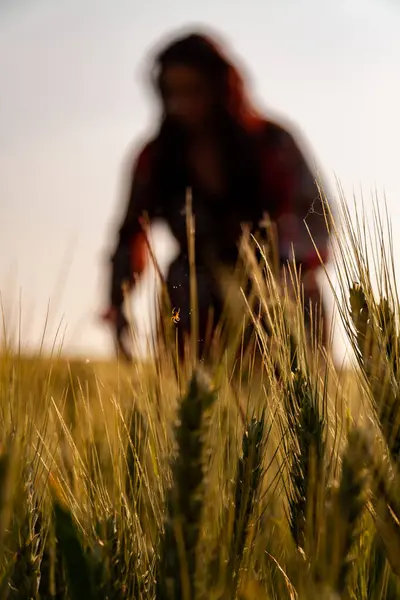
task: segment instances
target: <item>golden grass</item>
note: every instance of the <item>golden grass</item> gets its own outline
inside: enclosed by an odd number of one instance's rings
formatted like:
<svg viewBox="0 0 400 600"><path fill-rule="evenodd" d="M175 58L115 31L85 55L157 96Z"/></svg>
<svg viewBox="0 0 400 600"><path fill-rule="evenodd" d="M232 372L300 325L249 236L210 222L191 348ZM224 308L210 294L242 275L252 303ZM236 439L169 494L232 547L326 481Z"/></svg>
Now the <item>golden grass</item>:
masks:
<svg viewBox="0 0 400 600"><path fill-rule="evenodd" d="M390 272L390 249L378 260L379 290L374 295L367 259L343 204L343 231L331 230L334 258L339 272L343 299L337 298L340 314L356 356L353 369L339 373L317 339L310 349L302 323L300 288L293 272L291 276L299 297L294 301L277 283L265 250L265 265L255 264L252 242L244 237L240 250L254 288L245 299L238 288L228 295L226 318L206 364L199 364L193 351L178 369L173 345L161 347L159 359L145 364L89 363L58 358L24 358L5 350L0 359L0 599L18 599L230 600L335 599L379 600L400 598L400 514L398 465L400 446L398 305ZM244 313L255 329L254 353L241 351ZM265 325L257 319L256 300Z"/></svg>

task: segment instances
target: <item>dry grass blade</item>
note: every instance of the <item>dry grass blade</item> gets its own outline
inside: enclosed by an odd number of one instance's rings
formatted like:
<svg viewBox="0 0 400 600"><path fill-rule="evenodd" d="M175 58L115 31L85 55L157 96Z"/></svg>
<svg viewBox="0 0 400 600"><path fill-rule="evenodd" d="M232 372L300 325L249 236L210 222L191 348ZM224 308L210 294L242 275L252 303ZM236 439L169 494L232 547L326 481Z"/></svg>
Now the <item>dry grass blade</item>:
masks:
<svg viewBox="0 0 400 600"><path fill-rule="evenodd" d="M353 355L350 372L336 373L328 349L322 351L314 323L309 336L304 323L301 271L295 264L286 265L285 278L278 277L276 249L257 236L244 235L240 248L241 261L234 273L218 271L217 277L226 298L226 311L211 342L208 364L219 394L198 373L194 268L194 222L188 193L187 213L192 305L192 350L185 361L179 361L170 335L173 329L168 308L160 352L155 360L127 364L68 362L58 356L25 358L11 353L12 326L4 323L5 351L0 358L0 515L0 600L68 600L82 596L113 600L320 600L397 600L400 596L400 518L399 485L400 422L399 309L390 228L385 229L383 211L377 208L372 229L366 217L343 203L340 223L328 222L338 287L331 285ZM58 485L58 501L54 512L49 479ZM149 247L167 305L165 283ZM360 434L371 429L373 442Z"/></svg>

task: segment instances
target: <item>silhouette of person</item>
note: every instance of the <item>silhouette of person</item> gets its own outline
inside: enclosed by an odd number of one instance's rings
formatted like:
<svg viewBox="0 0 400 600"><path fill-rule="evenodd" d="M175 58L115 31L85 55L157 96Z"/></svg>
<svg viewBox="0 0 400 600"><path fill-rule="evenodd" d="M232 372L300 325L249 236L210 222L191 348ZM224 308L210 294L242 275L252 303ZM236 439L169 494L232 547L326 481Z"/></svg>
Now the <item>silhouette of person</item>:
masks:
<svg viewBox="0 0 400 600"><path fill-rule="evenodd" d="M216 260L225 265L234 266L238 259L238 244L242 223L251 223L256 229L265 212L276 226L280 261L282 265L291 259L292 247L305 283L305 318L309 320L308 311L309 301L325 310L315 275L321 262L314 247L308 228L323 260L327 258L328 235L322 203L313 171L300 147L300 138L286 127L259 114L248 99L241 74L215 43L207 37L195 33L174 40L157 56L154 67L154 83L162 108L162 116L156 136L143 146L132 169L132 180L126 213L119 231L118 242L112 258L110 305L105 317L121 327L125 322L122 310L121 281L128 280L133 286L133 272L140 275L145 267L146 246L140 219L145 211L150 219L163 218L180 244L180 254L170 267L167 282L171 305L180 308L178 340L181 355L184 337L190 330L188 247L185 210L186 190L191 187L196 228L195 250L198 285L198 324L199 340L204 340L210 305L217 323L222 311L222 297L212 272L212 263Z"/></svg>

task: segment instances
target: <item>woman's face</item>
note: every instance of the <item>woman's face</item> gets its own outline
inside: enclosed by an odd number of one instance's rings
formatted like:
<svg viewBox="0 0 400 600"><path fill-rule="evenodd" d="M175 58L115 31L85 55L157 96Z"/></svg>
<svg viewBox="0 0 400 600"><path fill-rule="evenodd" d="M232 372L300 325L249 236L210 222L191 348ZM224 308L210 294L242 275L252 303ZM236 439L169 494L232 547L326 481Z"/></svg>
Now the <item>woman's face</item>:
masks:
<svg viewBox="0 0 400 600"><path fill-rule="evenodd" d="M181 65L174 65L166 68L163 75L163 91L166 113L177 120L185 127L191 130L195 130L204 125L212 114L213 104L213 95L205 77L202 73L192 67Z"/></svg>

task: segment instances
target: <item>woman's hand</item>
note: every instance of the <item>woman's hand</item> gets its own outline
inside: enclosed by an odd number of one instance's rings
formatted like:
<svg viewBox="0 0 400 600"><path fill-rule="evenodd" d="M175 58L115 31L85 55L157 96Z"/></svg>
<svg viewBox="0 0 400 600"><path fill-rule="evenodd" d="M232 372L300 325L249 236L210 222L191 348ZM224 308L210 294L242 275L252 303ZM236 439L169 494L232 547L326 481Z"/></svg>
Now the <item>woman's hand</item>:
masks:
<svg viewBox="0 0 400 600"><path fill-rule="evenodd" d="M113 325L115 325L117 320L117 313L118 309L115 307L109 307L105 312L101 314L101 317L100 317L103 322L109 323Z"/></svg>
<svg viewBox="0 0 400 600"><path fill-rule="evenodd" d="M115 328L117 332L121 332L129 324L123 312L122 307L111 307L105 311L101 316L101 321L108 323Z"/></svg>

